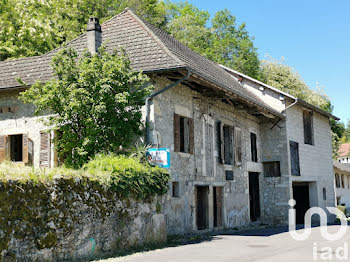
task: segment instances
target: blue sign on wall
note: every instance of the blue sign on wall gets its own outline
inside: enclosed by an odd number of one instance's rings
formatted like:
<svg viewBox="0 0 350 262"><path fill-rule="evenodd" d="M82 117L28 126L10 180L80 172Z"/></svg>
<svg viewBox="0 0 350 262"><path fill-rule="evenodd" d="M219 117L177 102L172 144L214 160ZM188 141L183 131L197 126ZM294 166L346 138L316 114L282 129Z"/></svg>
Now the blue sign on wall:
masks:
<svg viewBox="0 0 350 262"><path fill-rule="evenodd" d="M147 156L148 160L151 164L159 166L165 168L170 168L170 150L167 148L152 148L147 150Z"/></svg>

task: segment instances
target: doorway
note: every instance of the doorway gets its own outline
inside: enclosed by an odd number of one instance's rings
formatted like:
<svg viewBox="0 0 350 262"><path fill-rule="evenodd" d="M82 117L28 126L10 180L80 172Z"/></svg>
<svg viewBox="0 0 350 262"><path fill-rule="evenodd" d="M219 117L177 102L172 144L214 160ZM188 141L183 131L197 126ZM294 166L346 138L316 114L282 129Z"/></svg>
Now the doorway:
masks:
<svg viewBox="0 0 350 262"><path fill-rule="evenodd" d="M21 134L19 135L11 135L9 136L10 144L10 160L14 162L19 162L23 161L23 135Z"/></svg>
<svg viewBox="0 0 350 262"><path fill-rule="evenodd" d="M208 203L209 187L207 186L196 186L196 192L197 198L196 202L197 206L197 220L196 218L197 225L197 229L200 230L209 228L209 210Z"/></svg>
<svg viewBox="0 0 350 262"><path fill-rule="evenodd" d="M213 199L214 217L214 227L221 227L223 223L222 222L222 210L223 204L222 206L223 198L223 187L213 187Z"/></svg>
<svg viewBox="0 0 350 262"><path fill-rule="evenodd" d="M304 218L305 214L310 207L309 188L309 187L308 183L293 183L293 198L296 202L295 208L296 210L296 224L304 224Z"/></svg>
<svg viewBox="0 0 350 262"><path fill-rule="evenodd" d="M251 221L257 221L260 217L260 199L259 180L259 173L251 172L249 174L249 187L250 207L250 215Z"/></svg>

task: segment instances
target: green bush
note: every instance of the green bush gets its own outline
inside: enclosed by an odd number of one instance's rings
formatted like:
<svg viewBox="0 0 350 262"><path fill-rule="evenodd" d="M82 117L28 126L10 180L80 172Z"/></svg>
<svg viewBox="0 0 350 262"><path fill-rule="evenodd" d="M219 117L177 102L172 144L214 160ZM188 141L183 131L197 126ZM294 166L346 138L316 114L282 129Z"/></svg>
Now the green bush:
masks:
<svg viewBox="0 0 350 262"><path fill-rule="evenodd" d="M169 173L164 169L152 166L147 163L143 163L137 156L113 155L97 155L93 160L88 163L82 168L77 170L69 168L37 169L17 165L13 163L5 163L0 165L0 180L5 181L19 181L23 183L32 182L40 184L47 184L51 181L58 178L80 178L95 181L104 186L111 189L115 192L122 198L145 199L157 195L162 195L167 192L168 184L170 177Z"/></svg>
<svg viewBox="0 0 350 262"><path fill-rule="evenodd" d="M137 199L143 199L155 195L164 195L167 191L167 186L170 176L166 170L161 168L152 166L147 163L143 163L137 158L132 156L116 155L98 155L95 159L91 161L83 167L86 170L90 173L105 173L109 179L107 182L109 186L123 197L133 197Z"/></svg>

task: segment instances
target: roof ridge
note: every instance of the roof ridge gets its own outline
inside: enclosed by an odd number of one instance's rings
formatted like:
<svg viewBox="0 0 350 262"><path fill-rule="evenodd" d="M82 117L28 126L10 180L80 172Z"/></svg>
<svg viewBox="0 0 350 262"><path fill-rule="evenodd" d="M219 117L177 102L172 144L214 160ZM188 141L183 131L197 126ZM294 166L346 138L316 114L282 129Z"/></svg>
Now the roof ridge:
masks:
<svg viewBox="0 0 350 262"><path fill-rule="evenodd" d="M143 27L143 28L156 42L168 55L178 63L181 65L186 66L186 64L171 52L169 49L155 34L143 20L133 12L130 8L126 8L124 12L125 12L129 13L134 20L141 26Z"/></svg>

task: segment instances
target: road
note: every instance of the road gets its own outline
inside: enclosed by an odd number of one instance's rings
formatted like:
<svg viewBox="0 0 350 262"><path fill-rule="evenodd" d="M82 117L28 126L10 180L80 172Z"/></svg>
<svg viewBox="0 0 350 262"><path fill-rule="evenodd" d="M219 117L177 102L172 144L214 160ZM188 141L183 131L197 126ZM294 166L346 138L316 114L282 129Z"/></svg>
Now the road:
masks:
<svg viewBox="0 0 350 262"><path fill-rule="evenodd" d="M165 262L180 261L217 262L221 261L254 262L290 262L331 261L350 261L350 255L343 252L344 246L348 248L350 241L350 228L347 234L341 240L335 241L329 241L321 237L320 228L312 228L312 234L308 240L304 241L297 241L292 238L285 228L251 230L232 234L220 234L212 237L208 240L199 243L183 245L151 251L138 253L128 256L103 260L99 262L117 262L122 261L141 262ZM328 226L329 233L335 233L339 228L339 226ZM337 252L341 255L336 257ZM299 230L296 232L303 232L303 230Z"/></svg>

